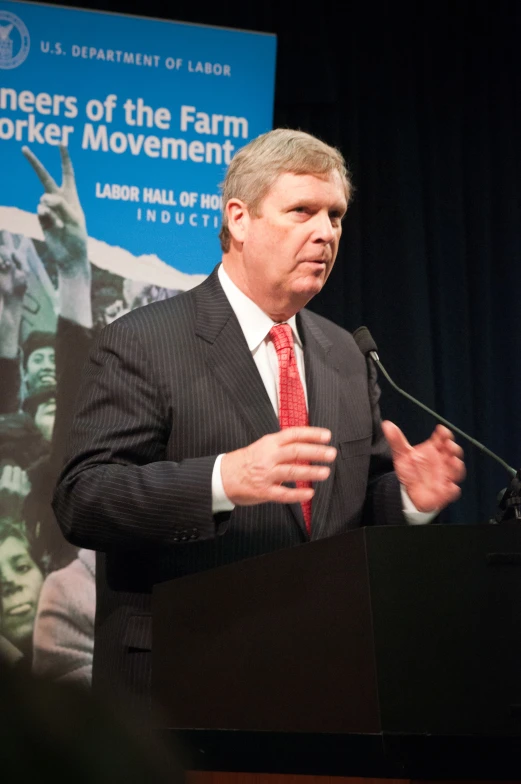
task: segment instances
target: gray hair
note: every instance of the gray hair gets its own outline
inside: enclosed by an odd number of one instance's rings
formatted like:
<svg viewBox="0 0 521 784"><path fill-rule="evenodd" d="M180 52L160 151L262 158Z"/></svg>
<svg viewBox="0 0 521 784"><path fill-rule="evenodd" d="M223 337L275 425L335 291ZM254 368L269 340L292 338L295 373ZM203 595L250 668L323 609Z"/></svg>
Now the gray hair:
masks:
<svg viewBox="0 0 521 784"><path fill-rule="evenodd" d="M231 240L226 213L226 205L231 198L238 198L246 204L251 214L258 216L260 204L280 174L287 173L327 176L336 171L340 176L344 186L346 199L348 203L352 192L352 186L344 158L339 150L326 144L317 138L305 132L288 129L276 129L258 137L237 152L230 164L222 187L223 205L223 214L222 225L219 236L223 252L229 252Z"/></svg>

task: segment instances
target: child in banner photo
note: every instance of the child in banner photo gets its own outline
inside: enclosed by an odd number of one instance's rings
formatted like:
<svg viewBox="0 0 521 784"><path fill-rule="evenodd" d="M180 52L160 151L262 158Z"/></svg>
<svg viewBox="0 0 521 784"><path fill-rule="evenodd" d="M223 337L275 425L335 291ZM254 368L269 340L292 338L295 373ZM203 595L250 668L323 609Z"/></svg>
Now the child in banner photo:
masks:
<svg viewBox="0 0 521 784"><path fill-rule="evenodd" d="M177 290L129 279L92 265L88 260L86 220L78 196L74 172L67 149L61 147L62 181L60 187L28 147L22 150L44 188L37 210L44 242L2 229L0 234L0 656L30 668L34 657L34 671L57 679L76 680L84 685L89 684L93 649L95 602L95 553L73 547L63 539L50 506L51 494L60 469L81 370L96 331L133 308L176 294Z"/></svg>

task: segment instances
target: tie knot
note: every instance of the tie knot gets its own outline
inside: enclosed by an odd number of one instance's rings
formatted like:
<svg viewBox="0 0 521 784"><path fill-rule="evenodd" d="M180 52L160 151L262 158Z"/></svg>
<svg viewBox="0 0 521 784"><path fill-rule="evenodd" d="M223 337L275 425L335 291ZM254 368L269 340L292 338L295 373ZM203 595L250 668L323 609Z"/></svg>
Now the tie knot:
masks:
<svg viewBox="0 0 521 784"><path fill-rule="evenodd" d="M269 335L273 343L277 353L285 349L293 349L294 344L291 326L288 323L274 325L270 330Z"/></svg>

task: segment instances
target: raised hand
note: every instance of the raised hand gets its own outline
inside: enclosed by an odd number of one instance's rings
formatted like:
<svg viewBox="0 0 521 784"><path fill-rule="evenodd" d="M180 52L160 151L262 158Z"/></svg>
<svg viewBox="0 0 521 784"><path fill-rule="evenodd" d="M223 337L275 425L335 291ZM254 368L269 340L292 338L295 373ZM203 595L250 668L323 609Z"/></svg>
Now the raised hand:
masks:
<svg viewBox="0 0 521 784"><path fill-rule="evenodd" d="M437 426L429 439L415 447L411 446L400 429L388 420L382 423L384 434L391 448L395 470L400 482L405 488L412 502L421 513L443 508L458 498L461 492L459 486L465 477L465 467L463 461L463 450L455 443L453 433L441 424Z"/></svg>
<svg viewBox="0 0 521 784"><path fill-rule="evenodd" d="M87 234L85 217L78 196L73 168L67 148L60 145L62 172L62 183L60 187L36 156L27 146L21 149L38 177L45 191L40 200L37 212L48 249L56 261L60 272L65 275L74 275L87 264Z"/></svg>
<svg viewBox="0 0 521 784"><path fill-rule="evenodd" d="M7 358L17 357L20 326L23 313L23 300L27 285L28 264L27 259L27 249L22 241L19 248L15 248L11 234L6 231L0 231L0 357Z"/></svg>
<svg viewBox="0 0 521 784"><path fill-rule="evenodd" d="M17 519L21 519L23 501L30 491L31 485L26 472L22 468L17 465L5 464L0 469L0 512L5 516L11 516Z"/></svg>
<svg viewBox="0 0 521 784"><path fill-rule="evenodd" d="M12 298L23 299L27 285L27 278L28 266L22 246L18 249L15 248L11 234L6 231L0 231L0 297L6 302Z"/></svg>
<svg viewBox="0 0 521 784"><path fill-rule="evenodd" d="M311 427L296 427L285 429L279 432L267 435L246 447L224 455L221 464L221 474L224 491L231 502L237 505L253 505L265 502L298 503L309 500L314 494L313 488L288 488L282 483L297 481L323 481L330 475L330 467L315 465L311 463L333 462L336 456L336 449L330 446L331 432L323 428Z"/></svg>
<svg viewBox="0 0 521 784"><path fill-rule="evenodd" d="M62 317L87 328L92 328L91 287L91 270L87 254L87 234L85 217L78 196L72 164L66 147L60 146L62 169L62 184L58 187L55 181L31 150L26 147L21 148L24 155L31 165L43 186L45 191L38 206L38 216L49 252L55 259L58 269L59 284L58 288L59 312Z"/></svg>

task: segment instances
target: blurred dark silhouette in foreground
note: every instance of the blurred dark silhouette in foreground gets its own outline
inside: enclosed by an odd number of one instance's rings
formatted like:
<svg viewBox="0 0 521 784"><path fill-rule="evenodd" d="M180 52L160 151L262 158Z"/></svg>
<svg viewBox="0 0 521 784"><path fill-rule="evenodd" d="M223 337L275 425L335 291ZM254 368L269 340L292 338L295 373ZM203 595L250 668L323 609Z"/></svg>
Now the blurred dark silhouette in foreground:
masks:
<svg viewBox="0 0 521 784"><path fill-rule="evenodd" d="M138 732L121 711L102 704L87 691L34 678L13 668L0 658L0 709L2 717L0 739L0 769L2 780L12 779L22 782L51 781L55 784L120 784L184 784L184 774L175 753L161 744L156 738Z"/></svg>

